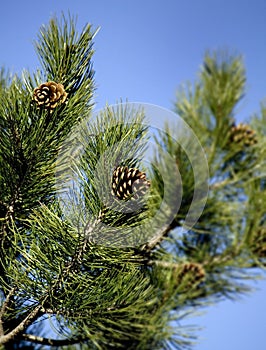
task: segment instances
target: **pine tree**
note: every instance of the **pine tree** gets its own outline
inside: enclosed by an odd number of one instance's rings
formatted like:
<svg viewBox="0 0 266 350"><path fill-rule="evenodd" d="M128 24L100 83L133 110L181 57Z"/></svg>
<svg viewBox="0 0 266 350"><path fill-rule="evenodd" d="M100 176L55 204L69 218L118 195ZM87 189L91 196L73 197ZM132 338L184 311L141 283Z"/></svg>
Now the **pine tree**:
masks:
<svg viewBox="0 0 266 350"><path fill-rule="evenodd" d="M186 349L192 346L195 335L193 329L182 327L183 317L226 297L237 298L239 294L250 291L248 280L258 277L258 267L262 276L266 265L266 190L265 165L266 143L266 106L262 103L260 114L254 116L246 123L237 123L236 108L245 94L245 70L241 58L224 52L206 52L197 82L179 88L174 109L197 136L205 155L208 168L208 196L206 196L206 178L194 176L195 168L201 169L196 146L177 122L173 125L165 121L165 129L153 136L156 147L149 167L143 161L149 134L144 111L126 103L106 108L93 119L94 74L92 63L94 39L96 32L89 24L78 34L75 19L62 16L61 20L54 18L41 29L35 44L42 68L34 73L24 71L22 77L12 76L3 68L0 73L0 279L0 343L3 349L37 348L43 345L67 349ZM186 153L187 148L194 155L191 160ZM194 213L203 211L196 221ZM58 333L52 336L49 327Z"/></svg>

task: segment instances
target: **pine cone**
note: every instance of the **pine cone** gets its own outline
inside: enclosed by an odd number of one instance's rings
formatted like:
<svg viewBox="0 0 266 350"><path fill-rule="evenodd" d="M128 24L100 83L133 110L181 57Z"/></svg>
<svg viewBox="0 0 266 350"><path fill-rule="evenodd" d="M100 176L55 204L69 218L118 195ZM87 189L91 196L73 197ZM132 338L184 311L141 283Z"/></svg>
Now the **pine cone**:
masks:
<svg viewBox="0 0 266 350"><path fill-rule="evenodd" d="M237 125L233 125L230 131L230 135L229 139L231 143L234 143L246 146L251 146L257 143L257 137L255 131L251 129L249 125L242 123L241 123Z"/></svg>
<svg viewBox="0 0 266 350"><path fill-rule="evenodd" d="M56 106L65 102L67 97L67 93L65 92L64 87L62 84L51 81L50 81L40 85L40 86L34 89L33 95L33 99L37 104L39 107L43 107L46 109L54 109Z"/></svg>
<svg viewBox="0 0 266 350"><path fill-rule="evenodd" d="M186 287L190 288L198 284L204 280L205 276L205 271L201 265L197 263L185 263L180 266L180 267L177 272L177 283L180 284L184 284L184 287Z"/></svg>
<svg viewBox="0 0 266 350"><path fill-rule="evenodd" d="M253 253L257 255L260 258L266 258L266 227L260 227L253 237L253 245L252 249Z"/></svg>
<svg viewBox="0 0 266 350"><path fill-rule="evenodd" d="M126 200L130 198L137 199L140 197L145 195L151 183L146 179L146 174L135 168L129 168L125 166L119 166L114 170L112 180L112 194L118 198L122 200Z"/></svg>

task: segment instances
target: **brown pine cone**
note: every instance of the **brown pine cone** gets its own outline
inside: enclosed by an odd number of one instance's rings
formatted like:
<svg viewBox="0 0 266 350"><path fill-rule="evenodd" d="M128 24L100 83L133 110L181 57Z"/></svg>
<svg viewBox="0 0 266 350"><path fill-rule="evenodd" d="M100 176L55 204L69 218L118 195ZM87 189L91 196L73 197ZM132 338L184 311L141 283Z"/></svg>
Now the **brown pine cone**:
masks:
<svg viewBox="0 0 266 350"><path fill-rule="evenodd" d="M40 107L51 110L55 108L56 106L65 102L67 97L67 93L65 92L64 87L62 84L51 81L50 81L40 85L40 86L34 89L33 95L33 99L37 104Z"/></svg>
<svg viewBox="0 0 266 350"><path fill-rule="evenodd" d="M180 284L184 284L184 287L186 287L190 288L198 284L204 280L205 276L205 271L201 264L195 263L185 263L181 265L177 272L177 283Z"/></svg>
<svg viewBox="0 0 266 350"><path fill-rule="evenodd" d="M253 253L257 255L260 258L266 258L266 227L264 226L265 227L260 227L253 237L253 244L252 249Z"/></svg>
<svg viewBox="0 0 266 350"><path fill-rule="evenodd" d="M251 129L249 125L242 123L238 124L231 127L229 141L232 143L238 144L246 146L251 146L257 143L257 139L256 132L252 129Z"/></svg>
<svg viewBox="0 0 266 350"><path fill-rule="evenodd" d="M135 168L129 168L125 166L119 166L114 170L112 180L112 194L119 199L124 200L131 198L137 199L142 196L144 196L147 191L149 186L150 186L150 182L146 178L146 174Z"/></svg>

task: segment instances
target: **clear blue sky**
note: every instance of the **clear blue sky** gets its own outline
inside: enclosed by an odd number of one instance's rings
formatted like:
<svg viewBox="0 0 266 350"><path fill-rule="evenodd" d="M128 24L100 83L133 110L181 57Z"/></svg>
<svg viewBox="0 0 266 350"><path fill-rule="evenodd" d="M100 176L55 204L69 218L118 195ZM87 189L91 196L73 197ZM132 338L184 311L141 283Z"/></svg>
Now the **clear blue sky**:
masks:
<svg viewBox="0 0 266 350"><path fill-rule="evenodd" d="M166 108L172 109L176 89L180 83L189 80L194 80L206 49L227 48L243 55L247 71L247 94L239 109L238 119L244 119L259 109L259 102L266 97L266 0L182 0L93 0L22 1L9 0L1 3L0 26L0 65L5 65L18 74L23 68L34 69L39 65L32 45L41 24L47 23L51 15L70 10L72 14L77 14L80 27L89 21L95 27L102 27L95 40L94 67L96 71L97 94L96 101L99 108L107 103L115 103L121 99L136 102L144 102L156 104ZM238 303L227 301L209 309L207 314L192 321L206 327L200 334L204 339L194 350L265 350L266 316L266 282L262 281L255 286L260 290Z"/></svg>

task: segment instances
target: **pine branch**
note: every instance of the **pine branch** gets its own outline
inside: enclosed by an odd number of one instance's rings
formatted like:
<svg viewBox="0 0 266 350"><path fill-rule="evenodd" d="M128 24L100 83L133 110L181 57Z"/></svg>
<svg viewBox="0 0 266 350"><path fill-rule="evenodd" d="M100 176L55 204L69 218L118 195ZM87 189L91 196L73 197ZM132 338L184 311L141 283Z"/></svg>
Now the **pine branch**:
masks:
<svg viewBox="0 0 266 350"><path fill-rule="evenodd" d="M61 22L54 18L41 29L35 46L44 71L33 75L25 72L23 81L17 78L9 79L0 70L0 160L3 165L0 169L0 217L2 230L0 258L3 301L0 310L0 344L12 344L17 340L52 346L61 346L90 341L95 347L105 349L121 347L135 349L167 347L173 338L174 347L181 349L187 345L189 333L170 330L170 322L180 319L179 310L210 303L221 295L229 296L248 291L247 287L237 283L239 278L251 278L251 268L265 265L266 255L265 204L266 182L263 174L265 161L265 108L262 108L262 121L255 119L252 125L234 123L235 108L243 96L245 88L245 72L240 58L213 53L205 56L199 81L182 92L175 108L200 138L210 165L210 177L206 180L202 174L195 176L194 171L203 169L196 145L188 135L177 127L166 124L164 131L155 135L157 147L147 181L142 162L148 138L143 109L136 110L124 103L115 108L108 107L88 124L87 118L91 111L94 86L92 63L94 33L91 25L85 26L81 34L77 33L74 17L63 17ZM50 339L28 332L31 325L46 314L56 315L60 332L66 330L66 339ZM151 190L143 208L134 212L124 210L134 196L133 181L141 194L145 186ZM69 187L69 173L74 190L62 199L55 189L55 174ZM194 224L193 217L206 198L206 183L210 184L209 193L203 213ZM72 137L83 147L79 161L74 160L78 148ZM186 232L170 232L182 226L190 228ZM115 235L117 228L121 228L121 235ZM182 195L182 199L179 207L177 198Z"/></svg>
<svg viewBox="0 0 266 350"><path fill-rule="evenodd" d="M19 324L19 325L14 328L13 330L8 332L7 334L3 335L0 336L0 344L5 344L9 342L20 335L22 333L21 332L25 331L30 324L40 316L42 307L43 306L39 305L33 309Z"/></svg>

